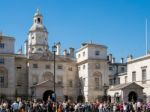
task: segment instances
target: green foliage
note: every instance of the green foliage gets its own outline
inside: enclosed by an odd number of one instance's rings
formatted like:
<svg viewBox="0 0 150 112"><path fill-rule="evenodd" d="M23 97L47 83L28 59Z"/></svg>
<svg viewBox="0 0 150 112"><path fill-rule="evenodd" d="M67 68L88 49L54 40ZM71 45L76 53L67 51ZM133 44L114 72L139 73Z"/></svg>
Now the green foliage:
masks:
<svg viewBox="0 0 150 112"><path fill-rule="evenodd" d="M6 100L7 98L5 94L0 94L0 100Z"/></svg>

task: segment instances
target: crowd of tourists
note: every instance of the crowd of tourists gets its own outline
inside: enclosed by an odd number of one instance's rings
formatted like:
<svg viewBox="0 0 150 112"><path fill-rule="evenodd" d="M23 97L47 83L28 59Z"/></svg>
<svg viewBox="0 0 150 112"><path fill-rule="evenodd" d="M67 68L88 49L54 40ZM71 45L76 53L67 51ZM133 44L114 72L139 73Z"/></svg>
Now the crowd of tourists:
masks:
<svg viewBox="0 0 150 112"><path fill-rule="evenodd" d="M0 101L0 112L150 112L150 103L135 102L135 103L131 102L125 103L127 102L121 103L115 103L101 102L97 101L92 103L75 103L70 101L58 102L56 103L50 100L47 101L47 102L40 100L37 101L36 99L28 101L24 100L14 101L12 102L4 100Z"/></svg>

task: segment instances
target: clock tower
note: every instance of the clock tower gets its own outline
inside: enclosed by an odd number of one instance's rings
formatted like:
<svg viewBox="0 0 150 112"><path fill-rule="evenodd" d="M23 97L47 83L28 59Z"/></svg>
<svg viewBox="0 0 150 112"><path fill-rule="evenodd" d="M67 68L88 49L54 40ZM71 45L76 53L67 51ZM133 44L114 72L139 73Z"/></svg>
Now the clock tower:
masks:
<svg viewBox="0 0 150 112"><path fill-rule="evenodd" d="M29 30L27 45L27 50L28 54L27 52L28 55L36 53L38 54L39 53L43 53L47 51L49 47L48 46L48 33L46 28L43 24L43 17L39 10L37 9L36 13L34 15L33 20L33 24Z"/></svg>

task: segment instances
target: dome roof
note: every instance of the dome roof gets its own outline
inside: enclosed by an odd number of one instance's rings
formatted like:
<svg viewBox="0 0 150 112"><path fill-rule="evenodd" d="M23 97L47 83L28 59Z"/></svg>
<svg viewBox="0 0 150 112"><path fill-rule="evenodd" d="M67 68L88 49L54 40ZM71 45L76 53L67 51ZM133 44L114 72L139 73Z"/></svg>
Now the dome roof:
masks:
<svg viewBox="0 0 150 112"><path fill-rule="evenodd" d="M30 29L29 31L42 31L47 32L47 30L45 26L41 24L33 24Z"/></svg>

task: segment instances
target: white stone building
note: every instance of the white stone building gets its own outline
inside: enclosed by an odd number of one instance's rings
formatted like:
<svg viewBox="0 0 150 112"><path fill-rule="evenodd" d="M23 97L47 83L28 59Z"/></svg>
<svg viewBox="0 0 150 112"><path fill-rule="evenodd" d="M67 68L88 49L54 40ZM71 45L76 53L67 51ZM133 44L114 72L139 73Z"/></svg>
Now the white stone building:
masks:
<svg viewBox="0 0 150 112"><path fill-rule="evenodd" d="M134 56L129 56L127 62L127 73L122 75L120 75L120 80L121 78L120 82L121 84L125 83L129 83L134 82L143 87L144 88L143 90L143 94L142 96L137 94L139 93L135 91L135 92L137 95L137 97L140 96L144 98L148 101L150 101L150 75L149 77L150 69L150 56L149 54L141 57L135 58L132 57Z"/></svg>
<svg viewBox="0 0 150 112"><path fill-rule="evenodd" d="M29 30L28 37L24 44L24 55L21 48L19 54L15 54L14 51L14 45L15 39L12 37L3 36L3 34L0 38L0 96L4 95L8 97L8 98L12 98L20 96L23 97L35 98L46 99L50 94L51 98L54 91L54 53L49 50L48 39L48 32L46 28L43 24L43 17L39 11L38 9L33 18L33 24ZM75 57L74 56L74 48L70 48L68 54L65 49L64 55L59 54L61 53L60 49L61 45L62 44L58 43L56 44L57 50L55 58L55 80L57 99L59 100L63 100L64 96L70 98L74 100L78 97L78 93L79 93L77 84L78 82L78 77Z"/></svg>
<svg viewBox="0 0 150 112"><path fill-rule="evenodd" d="M74 48L69 48L69 53L65 49L63 55L61 53L61 43L59 42L55 44L57 49L56 53L55 62L56 62L55 67L56 67L55 72L56 80L55 78L57 100L63 100L65 96L74 100L79 99L82 97L85 98L85 101L92 101L101 96L106 95L107 92L112 98L118 93L127 102L129 93L132 92L137 88L138 88L136 92L139 96L144 93L142 92L144 86L144 92L149 98L149 81L150 77L148 76L149 70L149 61L150 57L149 55L135 59L130 59L127 64L122 57L120 64L115 61L115 57L114 59L110 53L108 56L107 50L107 46L103 45L91 43L83 43L81 47L77 50L75 58ZM29 30L28 37L24 44L24 55L22 51L18 54L14 54L14 46L15 40L14 37L0 36L0 95L5 95L10 98L13 98L18 96L25 97L34 98L38 98L46 100L50 94L51 98L54 91L54 54L50 49L52 45L51 44L49 48L48 39L48 32L46 28L43 23L43 17L38 9L33 18L33 24ZM110 85L109 91L107 90ZM135 81L137 83L131 83Z"/></svg>
<svg viewBox="0 0 150 112"><path fill-rule="evenodd" d="M80 88L80 94L84 95L85 99L85 101L91 101L98 97L99 96L104 94L104 92L103 85L106 84L108 85L107 65L107 47L103 45L98 45L90 43L83 43L81 47L77 52L76 55L77 59L78 73L80 81L81 85L82 83L82 88Z"/></svg>
<svg viewBox="0 0 150 112"><path fill-rule="evenodd" d="M118 93L123 100L128 101L129 99L129 95L134 96L134 100L142 99L143 100L148 101L146 102L150 101L150 78L149 74L150 70L150 56L149 54L141 57L135 58L134 59L132 55L129 56L127 60L127 72L122 73L118 74L118 78L120 83L119 86L120 84L120 89L115 89L119 87L117 86L111 87L109 90L109 95L110 93L113 97L113 94ZM121 87L126 87L127 89L125 94L126 98L123 98L123 93L121 93L122 88ZM128 85L132 85L132 86L133 87L128 87ZM136 85L135 89L133 86ZM135 84L133 85L131 84Z"/></svg>

